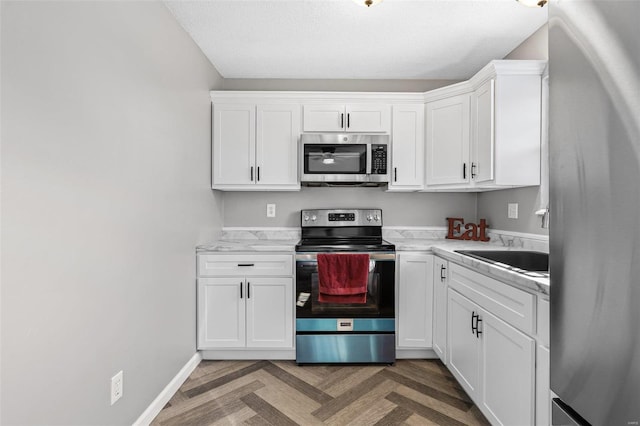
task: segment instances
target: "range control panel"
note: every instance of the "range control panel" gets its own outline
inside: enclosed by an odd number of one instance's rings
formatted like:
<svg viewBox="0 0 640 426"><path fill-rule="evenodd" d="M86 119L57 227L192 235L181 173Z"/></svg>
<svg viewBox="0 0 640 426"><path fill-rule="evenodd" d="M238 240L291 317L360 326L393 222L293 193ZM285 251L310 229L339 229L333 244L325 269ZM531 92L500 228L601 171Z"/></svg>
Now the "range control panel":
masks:
<svg viewBox="0 0 640 426"><path fill-rule="evenodd" d="M316 210L301 210L301 227L310 226L336 227L343 226L382 226L382 211L379 209L320 209Z"/></svg>
<svg viewBox="0 0 640 426"><path fill-rule="evenodd" d="M349 221L354 222L355 220L355 213L329 213L328 216L328 220L331 221Z"/></svg>

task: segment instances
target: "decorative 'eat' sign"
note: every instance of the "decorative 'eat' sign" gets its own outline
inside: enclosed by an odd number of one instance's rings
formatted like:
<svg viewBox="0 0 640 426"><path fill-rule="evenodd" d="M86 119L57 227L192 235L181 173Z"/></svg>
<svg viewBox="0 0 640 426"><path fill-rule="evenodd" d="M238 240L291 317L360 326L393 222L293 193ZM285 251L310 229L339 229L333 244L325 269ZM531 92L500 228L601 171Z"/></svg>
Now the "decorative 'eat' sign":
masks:
<svg viewBox="0 0 640 426"><path fill-rule="evenodd" d="M485 242L490 240L490 238L486 236L486 230L488 227L485 219L481 219L479 224L469 223L465 224L463 218L446 218L448 223L448 233L446 237L447 239L466 240L481 241Z"/></svg>

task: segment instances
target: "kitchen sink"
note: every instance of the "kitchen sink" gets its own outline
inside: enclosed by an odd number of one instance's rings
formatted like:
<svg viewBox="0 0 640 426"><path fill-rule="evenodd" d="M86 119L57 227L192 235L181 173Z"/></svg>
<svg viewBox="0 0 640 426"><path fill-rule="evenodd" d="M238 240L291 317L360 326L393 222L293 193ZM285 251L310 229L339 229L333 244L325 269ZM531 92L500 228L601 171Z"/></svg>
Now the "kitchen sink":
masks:
<svg viewBox="0 0 640 426"><path fill-rule="evenodd" d="M503 251L475 250L456 250L458 253L473 257L486 262L503 264L515 268L525 271L542 272L547 272L549 269L549 255L545 253L533 251Z"/></svg>

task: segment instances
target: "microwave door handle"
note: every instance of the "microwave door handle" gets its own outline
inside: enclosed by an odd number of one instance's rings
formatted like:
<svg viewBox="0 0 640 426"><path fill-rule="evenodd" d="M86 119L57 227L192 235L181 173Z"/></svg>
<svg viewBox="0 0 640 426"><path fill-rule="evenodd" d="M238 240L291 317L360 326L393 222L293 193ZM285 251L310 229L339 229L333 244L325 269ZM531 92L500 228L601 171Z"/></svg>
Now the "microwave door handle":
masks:
<svg viewBox="0 0 640 426"><path fill-rule="evenodd" d="M365 171L367 175L371 175L372 170L371 165L372 167L372 148L371 144L366 144L366 169Z"/></svg>

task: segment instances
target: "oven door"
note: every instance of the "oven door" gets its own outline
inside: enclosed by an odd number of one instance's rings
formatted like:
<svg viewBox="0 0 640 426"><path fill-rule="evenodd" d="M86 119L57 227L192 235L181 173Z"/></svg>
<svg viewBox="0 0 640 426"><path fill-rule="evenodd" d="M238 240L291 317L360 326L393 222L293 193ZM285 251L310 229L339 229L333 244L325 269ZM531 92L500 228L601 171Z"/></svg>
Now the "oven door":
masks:
<svg viewBox="0 0 640 426"><path fill-rule="evenodd" d="M369 255L369 268L367 294L364 303L326 303L320 301L319 292L317 258L317 253L296 254L296 318L395 318L395 253L373 252Z"/></svg>
<svg viewBox="0 0 640 426"><path fill-rule="evenodd" d="M376 363L391 364L395 362L395 253L383 252L371 252L370 257L366 303L321 303L318 296L318 282L317 253L296 253L296 363L301 364L328 363Z"/></svg>

